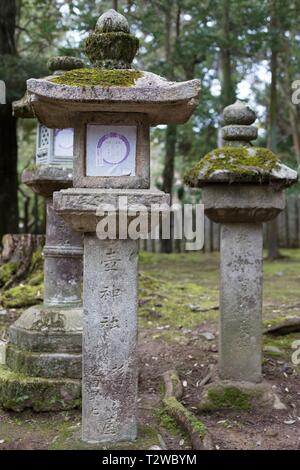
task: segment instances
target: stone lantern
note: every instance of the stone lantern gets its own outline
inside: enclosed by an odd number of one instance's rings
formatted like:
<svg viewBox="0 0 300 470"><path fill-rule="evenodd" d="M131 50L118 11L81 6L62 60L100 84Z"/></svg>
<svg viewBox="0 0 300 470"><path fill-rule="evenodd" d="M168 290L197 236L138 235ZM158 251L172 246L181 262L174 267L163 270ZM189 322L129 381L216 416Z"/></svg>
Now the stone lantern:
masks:
<svg viewBox="0 0 300 470"><path fill-rule="evenodd" d="M82 235L72 229L53 209L53 192L72 187L73 179L72 171L73 159L73 129L49 129L38 122L37 132L36 165L25 169L22 175L22 181L38 194L46 198L46 243L43 250L44 260L44 304L31 307L25 311L9 330L9 342L6 356L7 380L0 384L0 400L4 407L9 407L15 410L21 410L29 406L37 410L50 410L69 409L80 405L81 391L82 359L82 306L81 298L83 241ZM24 98L14 104L14 114L18 117L35 117L26 93ZM68 57L66 67L68 71L71 64L75 67L81 66L78 60ZM63 58L53 58L52 63L59 61L59 66L63 69ZM17 377L14 372L21 374ZM54 77L59 75L54 72Z"/></svg>
<svg viewBox="0 0 300 470"><path fill-rule="evenodd" d="M149 211L152 204L169 205L169 195L157 190L150 190L150 151L149 128L159 124L184 123L195 109L199 92L199 80L180 83L169 82L154 74L129 68L138 48L138 40L130 34L128 21L112 9L99 18L95 30L87 39L86 52L95 68L70 71L53 79L33 80L27 82L31 105L40 122L49 128L74 128L74 188L56 192L54 196L54 207L57 212L73 229L84 233L84 284L83 293L84 315L83 354L83 410L82 439L88 442L112 442L135 439L137 434L137 287L138 240L122 236L125 224L118 223L116 239L102 239L96 233L98 224L103 218L103 208L109 205L108 215L121 215L120 199L127 201L128 213L137 212L137 204L143 204L144 210Z"/></svg>
<svg viewBox="0 0 300 470"><path fill-rule="evenodd" d="M205 214L213 221L221 224L220 265L220 332L219 365L219 385L229 385L226 381L243 384L242 388L253 389L253 384L259 384L262 380L262 273L263 223L273 219L284 209L285 203L284 189L297 181L297 173L281 163L276 155L264 148L253 147L250 142L257 138L257 129L252 125L256 118L255 113L242 102L238 101L224 109L223 118L225 125L222 129L224 147L214 150L204 157L186 176L186 183L193 187L201 187ZM264 395L269 388L263 384L254 388L256 392L260 390ZM211 403L205 402L205 406L209 407Z"/></svg>

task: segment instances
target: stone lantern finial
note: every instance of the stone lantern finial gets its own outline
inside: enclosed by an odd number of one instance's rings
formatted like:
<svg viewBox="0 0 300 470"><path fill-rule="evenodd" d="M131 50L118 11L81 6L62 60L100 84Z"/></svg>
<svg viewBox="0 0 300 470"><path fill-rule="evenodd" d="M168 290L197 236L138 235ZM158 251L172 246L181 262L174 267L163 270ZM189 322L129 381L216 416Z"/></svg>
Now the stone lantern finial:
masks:
<svg viewBox="0 0 300 470"><path fill-rule="evenodd" d="M223 121L225 125L222 129L222 136L227 146L251 146L251 141L257 139L257 128L251 125L256 121L256 114L251 108L241 101L237 100L235 103L224 108L223 115Z"/></svg>
<svg viewBox="0 0 300 470"><path fill-rule="evenodd" d="M130 34L130 30L128 22L124 16L112 9L111 9L99 17L94 31L88 36L86 43L86 53L92 64L97 68L114 69L129 69L138 49L139 41L136 37Z"/></svg>

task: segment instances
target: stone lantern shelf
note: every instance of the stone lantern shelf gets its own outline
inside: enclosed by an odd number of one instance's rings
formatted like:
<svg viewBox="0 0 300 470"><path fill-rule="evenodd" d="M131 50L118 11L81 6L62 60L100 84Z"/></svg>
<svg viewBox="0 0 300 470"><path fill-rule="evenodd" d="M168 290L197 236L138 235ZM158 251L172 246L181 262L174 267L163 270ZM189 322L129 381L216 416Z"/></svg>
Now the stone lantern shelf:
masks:
<svg viewBox="0 0 300 470"><path fill-rule="evenodd" d="M150 151L149 128L158 124L183 123L190 117L197 103L199 92L199 80L180 83L170 82L154 74L129 68L138 48L138 40L130 34L128 21L121 15L111 9L99 18L95 30L89 37L86 44L86 51L95 68L70 71L53 78L27 80L27 87L30 103L36 116L43 125L53 128L74 128L74 187L54 193L54 206L56 211L73 229L84 233L84 285L83 294L84 316L83 353L83 410L82 439L89 442L108 442L135 439L137 434L137 354L136 347L137 325L137 270L138 240L120 237L120 226L116 239L101 239L96 235L97 225L103 218L98 209L110 205L109 213L120 214L119 197L126 197L128 212L136 210L136 204L144 204L144 210L149 212L152 204L169 205L169 195L157 190L150 189Z"/></svg>
<svg viewBox="0 0 300 470"><path fill-rule="evenodd" d="M262 380L262 262L263 232L262 223L274 219L285 207L285 198L284 189L297 181L297 173L280 162L277 156L269 150L251 146L250 142L257 137L257 129L252 125L256 118L255 113L242 102L238 102L224 109L223 116L225 125L222 130L224 147L214 150L204 157L200 161L185 177L186 183L193 187L201 187L205 214L213 221L221 224L220 261L220 336L219 359L219 383L208 386L220 392L220 397L229 382L244 389L260 391L264 397L273 395L268 392L269 388ZM209 394L206 390L202 405L208 408L214 404L209 401Z"/></svg>

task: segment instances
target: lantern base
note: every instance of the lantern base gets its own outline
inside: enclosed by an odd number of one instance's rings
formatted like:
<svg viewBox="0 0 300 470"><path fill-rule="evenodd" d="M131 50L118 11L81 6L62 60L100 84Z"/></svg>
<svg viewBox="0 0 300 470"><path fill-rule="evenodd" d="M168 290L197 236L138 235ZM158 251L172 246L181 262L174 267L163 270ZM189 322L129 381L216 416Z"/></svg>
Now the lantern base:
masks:
<svg viewBox="0 0 300 470"><path fill-rule="evenodd" d="M27 408L30 408L37 412L70 410L81 406L81 380L61 379L53 379L33 377L18 373L12 371L5 366L0 366L0 406L4 409L20 412Z"/></svg>
<svg viewBox="0 0 300 470"><path fill-rule="evenodd" d="M6 409L11 409L15 411L21 411L26 408L31 408L37 411L50 411L71 409L81 406L82 344L82 308L47 308L43 306L35 306L26 310L16 322L9 329L10 338L6 354L6 365L0 369L0 404Z"/></svg>
<svg viewBox="0 0 300 470"><path fill-rule="evenodd" d="M221 380L217 379L214 382L204 387L198 407L201 411L212 412L222 410L230 410L245 411L250 410L254 407L266 407L278 410L287 410L286 406L280 399L273 389L271 384L266 381L259 383L254 383L242 381Z"/></svg>

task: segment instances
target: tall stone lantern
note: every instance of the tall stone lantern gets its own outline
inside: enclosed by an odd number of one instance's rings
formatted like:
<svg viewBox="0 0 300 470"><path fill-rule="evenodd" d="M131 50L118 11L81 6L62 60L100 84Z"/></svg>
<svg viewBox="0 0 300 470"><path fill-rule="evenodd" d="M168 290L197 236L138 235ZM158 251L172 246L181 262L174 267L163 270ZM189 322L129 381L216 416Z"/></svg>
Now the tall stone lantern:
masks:
<svg viewBox="0 0 300 470"><path fill-rule="evenodd" d="M201 187L205 214L213 221L221 224L220 267L220 337L219 360L219 378L226 382L250 384L248 388L252 389L251 384L259 384L262 380L262 271L263 223L273 219L284 209L285 203L284 189L297 181L297 173L280 162L277 156L267 149L254 147L250 144L257 136L257 129L252 125L256 118L255 112L242 102L238 102L225 108L223 114L224 125L222 132L224 147L214 150L204 157L200 161L186 176L186 183L193 187ZM263 387L257 387L263 392Z"/></svg>
<svg viewBox="0 0 300 470"><path fill-rule="evenodd" d="M124 228L119 221L116 239L99 239L96 233L97 225L104 215L98 209L110 205L107 213L120 215L120 199L127 201L128 212L136 212L136 205L141 204L149 211L152 204L169 204L169 195L157 190L150 190L150 153L149 128L158 124L183 123L188 119L195 108L199 92L199 80L180 83L169 82L155 74L132 69L131 64L138 48L138 40L130 34L128 21L112 9L99 18L95 30L86 41L86 51L95 68L71 71L52 79L28 80L28 89L31 105L40 122L49 128L74 127L75 154L74 159L74 188L54 193L54 206L56 211L73 229L84 233L84 286L83 293L84 315L83 352L83 412L82 435L84 442L108 442L135 439L137 434L137 353L136 347L137 327L137 276L138 240L124 237L121 233Z"/></svg>
<svg viewBox="0 0 300 470"><path fill-rule="evenodd" d="M39 410L56 410L73 408L80 405L82 365L82 267L83 245L82 235L71 228L53 209L53 192L72 187L73 181L73 128L59 129L51 129L38 122L37 129L36 164L24 170L21 181L29 186L34 192L46 198L46 243L43 251L44 259L44 304L29 307L9 329L9 343L7 348L6 361L8 378L4 385L0 384L0 400L4 406L19 410L29 407ZM64 58L58 57L51 60L53 76L57 76L70 68L81 67L83 63L72 57ZM35 117L27 92L23 99L14 103L14 114L18 117ZM58 66L62 69L59 73L55 72ZM17 377L14 372L21 374Z"/></svg>

